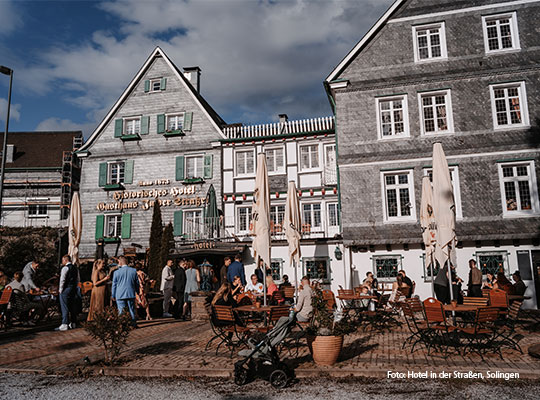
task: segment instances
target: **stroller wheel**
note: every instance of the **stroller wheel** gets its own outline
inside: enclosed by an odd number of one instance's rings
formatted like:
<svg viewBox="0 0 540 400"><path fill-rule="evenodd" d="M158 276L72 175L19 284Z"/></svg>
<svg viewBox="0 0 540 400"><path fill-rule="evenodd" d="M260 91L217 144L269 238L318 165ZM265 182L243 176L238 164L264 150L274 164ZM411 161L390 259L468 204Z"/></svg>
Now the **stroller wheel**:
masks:
<svg viewBox="0 0 540 400"><path fill-rule="evenodd" d="M277 389L282 389L287 385L288 381L288 377L286 372L280 369L275 369L271 374L269 380L272 386Z"/></svg>
<svg viewBox="0 0 540 400"><path fill-rule="evenodd" d="M241 386L246 384L248 380L248 370L240 366L239 366L235 368L234 379L235 384Z"/></svg>

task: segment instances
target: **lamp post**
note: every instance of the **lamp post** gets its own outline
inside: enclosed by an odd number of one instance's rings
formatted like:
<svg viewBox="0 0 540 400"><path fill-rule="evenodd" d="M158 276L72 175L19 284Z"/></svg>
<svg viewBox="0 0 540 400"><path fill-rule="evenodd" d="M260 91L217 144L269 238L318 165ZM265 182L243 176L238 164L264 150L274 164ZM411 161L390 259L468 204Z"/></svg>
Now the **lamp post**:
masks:
<svg viewBox="0 0 540 400"><path fill-rule="evenodd" d="M3 196L4 176L6 161L7 146L8 134L9 121L10 113L10 107L12 87L13 74L13 70L7 67L0 65L0 73L10 76L10 80L9 87L7 108L5 125L4 138L2 150L2 158L0 172L0 227L2 224L3 202Z"/></svg>

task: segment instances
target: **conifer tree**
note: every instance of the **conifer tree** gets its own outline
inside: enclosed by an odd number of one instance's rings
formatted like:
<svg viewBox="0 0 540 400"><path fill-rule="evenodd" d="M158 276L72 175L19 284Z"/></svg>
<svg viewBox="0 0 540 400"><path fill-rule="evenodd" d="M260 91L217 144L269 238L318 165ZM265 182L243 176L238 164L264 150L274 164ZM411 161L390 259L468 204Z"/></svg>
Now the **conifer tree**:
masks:
<svg viewBox="0 0 540 400"><path fill-rule="evenodd" d="M161 278L161 270L163 267L161 260L161 248L163 232L163 226L162 222L161 209L158 201L156 200L154 204L149 244L149 259L148 272L150 279L156 280L156 282L160 282Z"/></svg>
<svg viewBox="0 0 540 400"><path fill-rule="evenodd" d="M172 223L169 222L165 227L163 231L161 247L161 265L164 266L168 259L170 255L170 250L174 248L174 229Z"/></svg>

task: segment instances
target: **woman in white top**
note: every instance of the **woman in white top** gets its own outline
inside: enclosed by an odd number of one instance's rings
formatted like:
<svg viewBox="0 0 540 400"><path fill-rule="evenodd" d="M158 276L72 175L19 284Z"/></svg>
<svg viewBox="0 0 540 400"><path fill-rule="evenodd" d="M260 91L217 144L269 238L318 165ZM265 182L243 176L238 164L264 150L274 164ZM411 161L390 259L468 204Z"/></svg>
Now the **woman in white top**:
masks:
<svg viewBox="0 0 540 400"><path fill-rule="evenodd" d="M263 293L263 284L258 282L257 276L253 273L251 276L251 282L248 283L245 288L244 292L250 292L255 295L262 295Z"/></svg>

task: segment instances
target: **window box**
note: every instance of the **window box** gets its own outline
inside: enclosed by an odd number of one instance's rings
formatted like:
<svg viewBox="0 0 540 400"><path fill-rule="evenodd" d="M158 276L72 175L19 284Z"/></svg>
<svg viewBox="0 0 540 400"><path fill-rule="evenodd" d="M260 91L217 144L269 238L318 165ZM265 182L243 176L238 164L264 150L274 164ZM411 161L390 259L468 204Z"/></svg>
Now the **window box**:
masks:
<svg viewBox="0 0 540 400"><path fill-rule="evenodd" d="M182 181L182 183L187 185L190 184L194 184L203 183L206 181L202 178L196 177L198 178L187 178Z"/></svg>
<svg viewBox="0 0 540 400"><path fill-rule="evenodd" d="M103 237L104 243L118 243L122 240L118 237Z"/></svg>
<svg viewBox="0 0 540 400"><path fill-rule="evenodd" d="M102 187L106 191L118 190L122 190L125 189L123 185L120 183L115 183L113 184L108 184Z"/></svg>
<svg viewBox="0 0 540 400"><path fill-rule="evenodd" d="M170 137L185 136L185 134L182 129L179 129L175 130L167 130L164 134L165 137Z"/></svg>
<svg viewBox="0 0 540 400"><path fill-rule="evenodd" d="M136 141L141 140L141 136L140 138L139 134L125 134L127 135L123 135L119 138L123 141Z"/></svg>

